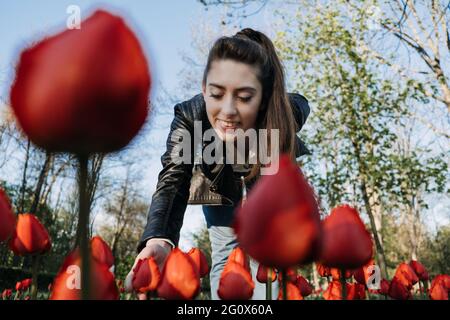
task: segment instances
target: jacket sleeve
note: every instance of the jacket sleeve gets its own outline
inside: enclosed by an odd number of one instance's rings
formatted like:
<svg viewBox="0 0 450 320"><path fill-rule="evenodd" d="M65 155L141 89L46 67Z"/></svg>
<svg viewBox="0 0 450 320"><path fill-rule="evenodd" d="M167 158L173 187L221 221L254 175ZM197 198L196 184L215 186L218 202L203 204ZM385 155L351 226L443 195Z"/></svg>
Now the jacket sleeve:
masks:
<svg viewBox="0 0 450 320"><path fill-rule="evenodd" d="M192 155L193 131L193 122L188 119L184 114L180 104L177 104L174 109L175 116L171 124L170 132L167 140L165 153L162 155L161 160L163 168L159 174L156 189L153 195L148 215L146 226L142 235L137 249L139 253L150 238L162 238L170 240L174 245L178 245L179 237L189 196L189 188L192 175L192 167L193 159ZM172 159L172 153L180 138L180 134L184 132L190 134L191 145L190 154L191 159L190 163L178 163ZM183 135L183 139L188 138Z"/></svg>
<svg viewBox="0 0 450 320"><path fill-rule="evenodd" d="M305 123L310 113L310 107L308 101L303 95L296 93L289 93L288 96L292 106L295 120L296 120L298 126L298 130L299 132Z"/></svg>
<svg viewBox="0 0 450 320"><path fill-rule="evenodd" d="M296 93L289 93L288 96L291 103L295 119L298 127L297 132L301 130L307 119L310 113L310 107L307 99L303 95ZM311 152L302 140L301 140L297 134L296 139L296 156L297 158L303 155L311 154Z"/></svg>

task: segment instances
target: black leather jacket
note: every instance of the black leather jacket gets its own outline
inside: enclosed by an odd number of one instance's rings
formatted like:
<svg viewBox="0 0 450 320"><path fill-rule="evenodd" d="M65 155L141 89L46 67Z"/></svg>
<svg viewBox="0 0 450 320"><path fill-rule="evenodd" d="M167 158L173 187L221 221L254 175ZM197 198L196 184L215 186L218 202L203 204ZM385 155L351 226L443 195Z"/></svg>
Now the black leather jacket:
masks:
<svg viewBox="0 0 450 320"><path fill-rule="evenodd" d="M167 141L165 153L161 157L163 168L159 174L156 190L153 195L146 226L138 246L138 253L144 247L147 240L151 238L165 238L170 240L177 246L182 225L185 211L188 204L228 205L235 205L241 198L241 186L235 179L231 165L227 164L218 164L208 165L202 162L194 166L194 152L192 152L191 164L182 163L178 164L172 161L171 154L177 142L173 142L172 133L178 129L184 129L189 131L193 137L194 127L194 121L201 121L203 132L211 127L206 111L204 98L201 93L188 100L174 106L174 118L171 124L170 131ZM294 93L288 94L299 130L303 127L310 111L308 101L302 95ZM297 157L310 153L303 143L297 136ZM257 178L246 184L247 189L251 189ZM193 138L191 142L192 150L198 150L198 146L194 146ZM207 143L202 143L204 148Z"/></svg>

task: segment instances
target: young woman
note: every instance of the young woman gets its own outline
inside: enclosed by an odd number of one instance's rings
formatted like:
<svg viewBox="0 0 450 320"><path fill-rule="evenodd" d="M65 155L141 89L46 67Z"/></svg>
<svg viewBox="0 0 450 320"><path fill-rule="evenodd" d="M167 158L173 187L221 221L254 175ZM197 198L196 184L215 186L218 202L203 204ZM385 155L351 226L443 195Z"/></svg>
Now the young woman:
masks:
<svg viewBox="0 0 450 320"><path fill-rule="evenodd" d="M226 159L215 163L207 162L202 159L201 155L209 145L200 138L200 145L195 143L194 135L200 123L202 136L208 130L213 130L227 148L236 146L233 142L237 140L239 132L255 129L278 129L278 141L271 141L269 133L268 148L274 144L279 148L277 152L290 154L293 160L308 152L305 146L296 134L302 127L310 113L307 100L299 94L286 94L284 72L271 40L261 32L246 28L231 37L220 37L210 50L202 82L202 92L191 99L176 105L174 109L175 115L167 142L167 149L162 158L163 168L159 175L157 187L153 196L146 227L138 247L138 255L135 262L143 258L153 256L161 268L171 249L177 245L185 211L187 204L202 204L212 248L212 264L210 273L211 299L219 299L217 293L220 275L231 250L238 245L231 226L234 208L239 204L243 193L251 188L261 175L262 161L242 163L235 163ZM190 135L189 161L175 161L174 154L185 136L179 139L179 135ZM257 263L252 260L251 268L256 287L252 299L265 299L265 285L256 282ZM129 289L132 276L132 270L127 278L127 285ZM244 149L245 159L249 160L248 147ZM145 294L141 294L139 298L145 299ZM274 291L278 287L274 281Z"/></svg>

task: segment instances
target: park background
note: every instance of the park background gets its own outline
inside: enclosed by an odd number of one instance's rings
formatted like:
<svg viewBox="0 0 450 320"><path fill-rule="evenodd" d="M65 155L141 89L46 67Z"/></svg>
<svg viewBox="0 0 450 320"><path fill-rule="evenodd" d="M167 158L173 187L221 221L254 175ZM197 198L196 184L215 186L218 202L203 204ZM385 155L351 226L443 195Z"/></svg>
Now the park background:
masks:
<svg viewBox="0 0 450 320"><path fill-rule="evenodd" d="M160 158L164 150L175 104L188 99L200 92L202 74L208 51L214 40L223 35L231 35L242 28L250 27L264 32L273 40L285 66L288 91L301 93L310 101L311 113L301 134L312 154L300 159L302 167L318 194L323 216L339 203L349 203L359 210L369 230L378 236L377 259L385 264L391 276L399 262L417 259L427 267L432 275L450 273L450 208L449 185L450 115L450 44L449 33L450 11L448 1L384 1L380 0L352 1L210 0L132 1L40 1L0 1L0 184L8 192L16 212L34 212L50 231L53 247L44 260L41 273L53 276L74 244L78 212L77 206L76 171L71 156L47 153L35 147L19 130L9 107L9 92L20 52L42 37L56 33L64 28L68 17L67 8L72 5L80 6L82 20L98 8L104 8L123 17L137 34L148 56L153 81L150 104L152 112L144 128L132 144L120 152L104 156L95 155L90 161L91 233L103 237L110 245L116 259L116 277L122 280L133 263L161 166ZM206 226L200 206L187 206L179 247L186 251L197 245L209 254ZM0 252L1 288L30 267L30 260L14 256L2 245ZM313 266L305 266L302 274L318 286L320 280Z"/></svg>

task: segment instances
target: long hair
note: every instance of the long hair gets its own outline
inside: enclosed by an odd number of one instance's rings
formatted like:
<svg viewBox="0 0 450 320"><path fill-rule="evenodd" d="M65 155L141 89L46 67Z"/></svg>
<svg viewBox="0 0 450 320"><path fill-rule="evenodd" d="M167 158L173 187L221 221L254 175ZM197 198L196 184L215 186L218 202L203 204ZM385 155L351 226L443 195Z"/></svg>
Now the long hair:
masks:
<svg viewBox="0 0 450 320"><path fill-rule="evenodd" d="M273 45L272 41L264 34L250 28L246 28L229 37L222 37L216 40L209 53L207 62L203 76L203 85L206 85L207 76L213 62L217 60L223 60L228 59L255 66L259 72L257 76L262 86L262 100L256 122L257 129L268 129L268 150L271 150L272 141L270 141L270 129L279 129L279 152L289 154L294 161L295 159L296 145L295 140L297 129L297 124L285 88L285 77L283 67ZM258 175L261 167L260 161L258 157L257 165L253 165L250 174L245 178L248 180Z"/></svg>

